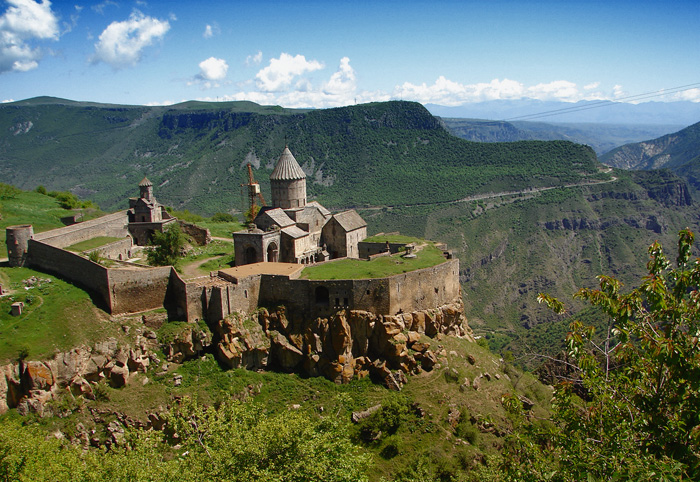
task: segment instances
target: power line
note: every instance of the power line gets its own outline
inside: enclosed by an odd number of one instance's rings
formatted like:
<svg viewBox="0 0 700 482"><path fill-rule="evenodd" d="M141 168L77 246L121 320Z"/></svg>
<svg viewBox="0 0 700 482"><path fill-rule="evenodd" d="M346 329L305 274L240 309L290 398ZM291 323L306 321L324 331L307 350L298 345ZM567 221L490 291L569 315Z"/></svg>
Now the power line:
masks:
<svg viewBox="0 0 700 482"><path fill-rule="evenodd" d="M582 105L545 111L539 113L529 114L514 117L502 120L507 121L529 119L533 119L558 115L607 106L615 105L622 101L630 101L634 100L638 101L685 91L700 87L700 83L694 83L668 89L662 89L655 91L618 98L614 101L610 100L601 100Z"/></svg>

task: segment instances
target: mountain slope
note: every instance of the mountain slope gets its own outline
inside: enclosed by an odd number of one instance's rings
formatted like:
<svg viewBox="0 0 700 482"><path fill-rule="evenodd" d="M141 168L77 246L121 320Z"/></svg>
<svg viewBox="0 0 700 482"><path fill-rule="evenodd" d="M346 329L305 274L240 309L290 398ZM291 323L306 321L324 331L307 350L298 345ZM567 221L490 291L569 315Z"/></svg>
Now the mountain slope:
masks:
<svg viewBox="0 0 700 482"><path fill-rule="evenodd" d="M523 140L566 140L591 146L598 155L603 154L618 146L664 135L676 131L682 127L677 125L659 125L592 123L564 123L520 121L493 121L477 119L443 118L446 127L455 135L464 139L479 142L511 142Z"/></svg>
<svg viewBox="0 0 700 482"><path fill-rule="evenodd" d="M156 196L166 204L205 213L232 212L243 207L240 184L245 181L248 161L257 170L256 177L267 187L267 177L286 142L309 177L308 193L330 207L380 206L394 204L444 202L453 201L474 193L557 185L600 177L594 152L586 147L566 142L547 143L538 141L487 145L471 143L452 136L420 103L390 102L314 111L297 111L238 102L215 104L187 103L172 107L94 106L49 99L0 105L0 174L7 182L29 189L44 183L48 189L70 190L109 209L122 208L144 174L156 185Z"/></svg>
<svg viewBox="0 0 700 482"><path fill-rule="evenodd" d="M700 122L679 131L651 140L622 146L601 157L601 161L611 166L627 169L655 169L664 168L677 169L692 161L697 161L700 154Z"/></svg>

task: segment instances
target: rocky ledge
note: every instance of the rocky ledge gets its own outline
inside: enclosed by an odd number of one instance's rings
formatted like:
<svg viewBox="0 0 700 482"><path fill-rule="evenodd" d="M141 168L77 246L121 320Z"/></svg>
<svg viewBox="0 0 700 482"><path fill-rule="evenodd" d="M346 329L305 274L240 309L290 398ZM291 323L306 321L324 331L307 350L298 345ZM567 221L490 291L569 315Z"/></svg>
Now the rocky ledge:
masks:
<svg viewBox="0 0 700 482"><path fill-rule="evenodd" d="M222 364L232 368L264 369L269 368L302 373L309 376L323 376L339 384L368 375L392 388L401 388L407 374L432 369L438 359L430 348L430 339L442 335L459 336L474 339L465 317L462 303L460 298L453 303L434 309L394 315L381 315L361 310L343 310L328 318L309 320L288 315L283 306L271 312L263 309L249 317L235 315L220 321L214 329L216 356Z"/></svg>
<svg viewBox="0 0 700 482"><path fill-rule="evenodd" d="M58 352L48 361L20 361L0 366L0 414L13 407L23 414L32 412L42 416L54 415L54 404L47 403L64 395L94 399L99 381L118 388L128 384L135 373L147 373L155 370L157 375L167 374L167 365L158 357L158 349L167 361L176 364L213 352L221 364L229 368L270 369L302 373L309 376L323 376L339 384L367 376L393 389L400 390L408 374L432 370L437 362L437 353L431 349L432 339L445 335L464 337L473 341L473 335L465 317L462 303L460 299L454 302L435 309L390 315L383 315L357 310L341 310L331 317L306 320L302 315L291 316L283 306L273 310L262 309L249 316L233 315L216 323L212 328L213 335L198 325L187 326L169 343L159 343L155 331L139 328L131 346L122 346L113 338L90 347L82 345L67 352ZM141 377L141 383L147 383L149 378Z"/></svg>

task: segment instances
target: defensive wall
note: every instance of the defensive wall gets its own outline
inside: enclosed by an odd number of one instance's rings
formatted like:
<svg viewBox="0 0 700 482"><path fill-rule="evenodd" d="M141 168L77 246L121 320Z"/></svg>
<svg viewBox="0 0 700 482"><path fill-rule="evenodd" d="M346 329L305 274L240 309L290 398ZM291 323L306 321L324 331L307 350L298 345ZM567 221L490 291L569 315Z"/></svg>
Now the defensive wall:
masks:
<svg viewBox="0 0 700 482"><path fill-rule="evenodd" d="M100 308L113 312L110 305L110 290L108 281L107 268L91 261L75 253L32 239L29 243L28 258L26 264L41 271L56 275L81 287L93 294L93 300Z"/></svg>
<svg viewBox="0 0 700 482"><path fill-rule="evenodd" d="M100 246L83 252L85 254L89 254L93 252L99 253L100 257L116 260L125 260L130 258L133 245L133 239L130 237L126 237L117 241Z"/></svg>
<svg viewBox="0 0 700 482"><path fill-rule="evenodd" d="M172 303L168 298L172 267L136 268L108 268L83 257L78 254L35 240L29 240L29 250L28 265L41 271L54 274L83 288L92 294L97 305L113 314L135 312L165 307Z"/></svg>
<svg viewBox="0 0 700 482"><path fill-rule="evenodd" d="M192 322L200 319L219 320L234 312L249 314L261 307L275 307L284 305L288 312L311 318L328 318L340 310L360 310L386 315L406 313L440 307L453 302L460 297L459 264L458 259L451 259L435 266L384 278L337 280L316 280L294 279L289 276L262 274L239 278L226 279L225 273L220 272L218 277L204 277L183 282L175 272L172 293L177 299L178 312L183 319Z"/></svg>
<svg viewBox="0 0 700 482"><path fill-rule="evenodd" d="M91 220L56 229L35 234L33 239L58 248L64 248L73 244L97 237L101 236L116 237L125 237L129 234L127 225L128 223L127 211L121 211Z"/></svg>
<svg viewBox="0 0 700 482"><path fill-rule="evenodd" d="M171 319L183 319L191 322L201 319L217 321L234 312L250 314L260 307L276 307L282 305L291 313L310 318L328 318L340 310L361 310L383 315L392 315L440 307L460 298L459 263L457 259L449 259L436 266L383 278L343 280L313 280L295 279L282 275L261 274L237 278L226 278L225 273L184 281L172 267L134 267L108 268L61 248L97 236L125 236L125 240L98 248L119 254L130 248L131 238L127 238L126 212L120 212L94 220L34 235L34 239L27 239L26 264L39 270L57 275L91 292L96 303L112 314L136 312L165 307ZM16 226L11 234L20 241L31 234L31 226Z"/></svg>

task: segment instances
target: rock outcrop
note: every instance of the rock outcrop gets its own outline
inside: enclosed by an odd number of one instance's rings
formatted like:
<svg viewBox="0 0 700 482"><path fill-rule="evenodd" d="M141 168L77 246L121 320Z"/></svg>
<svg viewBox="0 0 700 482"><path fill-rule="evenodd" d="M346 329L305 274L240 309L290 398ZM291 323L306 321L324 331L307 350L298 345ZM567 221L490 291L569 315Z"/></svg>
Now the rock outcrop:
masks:
<svg viewBox="0 0 700 482"><path fill-rule="evenodd" d="M89 399L94 398L92 384L104 380L116 388L128 384L132 374L136 372L147 372L151 362L159 362L152 350L156 347L156 341L137 334L134 346L128 348L119 346L117 340L113 338L97 343L93 347L81 346L66 352L58 352L48 361L21 361L0 366L0 414L11 408L17 408L19 412L24 414L32 412L41 416L52 415L52 409L48 402L55 399L62 393L69 392L74 396L83 396Z"/></svg>
<svg viewBox="0 0 700 482"><path fill-rule="evenodd" d="M433 338L440 334L474 338L465 318L462 303L458 301L435 309L392 315L382 315L360 310L341 310L329 318L306 319L290 317L283 307L273 311L261 310L247 318L241 315L233 315L218 323L215 332L216 353L220 362L230 367L245 367L251 369L274 368L285 371L303 373L310 376L323 376L339 384L370 375L390 387L399 389L405 381L405 374L432 369L438 360L425 337Z"/></svg>

